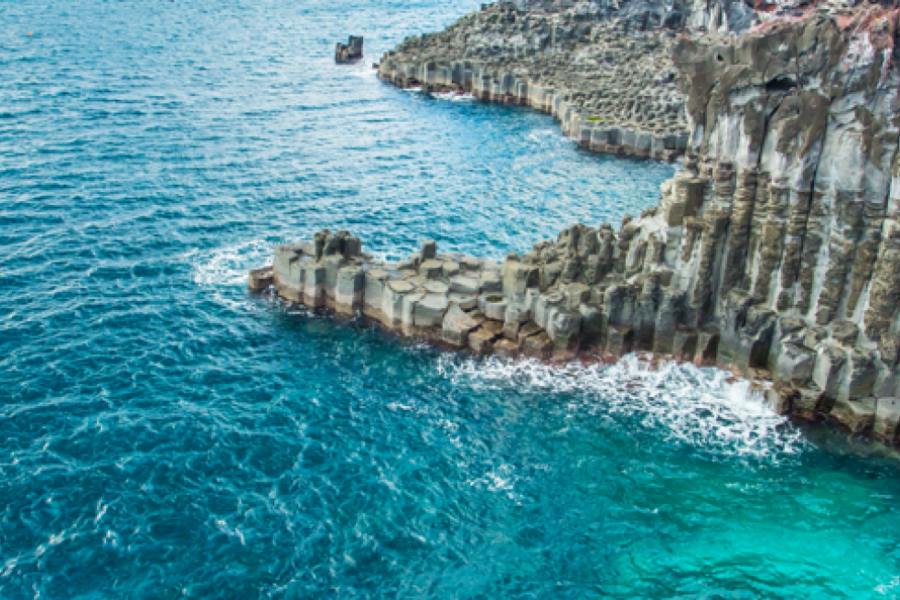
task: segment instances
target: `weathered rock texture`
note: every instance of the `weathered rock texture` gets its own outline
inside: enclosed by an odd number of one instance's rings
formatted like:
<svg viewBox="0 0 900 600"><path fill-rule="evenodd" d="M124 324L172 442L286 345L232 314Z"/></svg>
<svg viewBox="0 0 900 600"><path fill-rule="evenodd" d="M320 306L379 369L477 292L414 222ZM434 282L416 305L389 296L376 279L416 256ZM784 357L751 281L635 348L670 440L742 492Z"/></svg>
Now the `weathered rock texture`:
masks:
<svg viewBox="0 0 900 600"><path fill-rule="evenodd" d="M577 140L582 147L601 152L672 160L683 154L688 146L689 125L684 111L686 99L676 82L679 69L671 58L681 36L714 33L730 38L768 24L808 18L813 14L828 14L845 21L860 13L854 2L797 2L782 0L749 3L739 0L579 0L521 0L483 5L482 10L463 17L443 31L409 38L392 51L385 54L378 66L379 78L402 87L421 87L426 91L470 92L481 100L529 106L551 114L561 121L564 133Z"/></svg>
<svg viewBox="0 0 900 600"><path fill-rule="evenodd" d="M865 5L845 16L813 11L798 19L771 21L733 39L682 39L673 48L692 129L688 167L664 187L662 203L655 216L635 224L644 236L657 226L672 269L683 282L678 288L688 294L682 325L716 326L720 336L717 361L743 372L756 366L768 369L781 395L778 405L804 417L831 411L853 429L871 421L856 414L868 410L851 403L871 396L894 397L900 395L898 360L900 280L900 175L897 152L900 135L900 72L896 60L897 10Z"/></svg>

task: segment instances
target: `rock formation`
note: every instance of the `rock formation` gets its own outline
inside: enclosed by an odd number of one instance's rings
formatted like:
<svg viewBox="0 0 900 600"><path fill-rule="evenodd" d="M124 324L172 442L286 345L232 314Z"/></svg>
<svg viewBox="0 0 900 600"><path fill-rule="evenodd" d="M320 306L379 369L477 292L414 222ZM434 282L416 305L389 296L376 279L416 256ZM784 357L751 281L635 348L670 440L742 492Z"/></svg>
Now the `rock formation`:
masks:
<svg viewBox="0 0 900 600"><path fill-rule="evenodd" d="M355 36L350 36L347 44L336 43L335 61L338 63L346 63L358 61L363 57L363 47L364 41L363 37Z"/></svg>
<svg viewBox="0 0 900 600"><path fill-rule="evenodd" d="M660 204L635 218L625 217L621 227L574 225L522 255L510 254L502 264L456 254L437 254L433 242L401 264L378 263L362 253L359 240L345 233L321 232L312 243L277 246L274 267L251 273L251 288L262 289L271 284L281 297L315 308L328 307L347 314L359 311L387 327L476 352L566 360L584 353L619 356L634 350L727 369L751 379L770 381L765 397L775 410L808 419L827 414L856 433L872 432L888 443L898 443L900 408L900 72L896 47L899 9L867 4L852 8L831 5L757 23L739 36L684 35L668 42L685 113L684 169L663 185Z"/></svg>
<svg viewBox="0 0 900 600"><path fill-rule="evenodd" d="M736 38L684 38L675 43L673 57L678 68L692 130L686 169L665 186L658 215L635 224L645 235L657 220L675 276L691 278L679 288L688 294L683 325L715 325L720 335L717 361L744 373L754 367L765 367L777 385L771 399L780 409L808 417L824 411L856 424L859 414L878 414L872 406L853 402L870 396L893 397L900 395L898 362L900 279L900 183L897 154L900 131L900 73L894 52L898 10L864 5L846 15L813 10L799 18L769 21Z"/></svg>
<svg viewBox="0 0 900 600"><path fill-rule="evenodd" d="M564 132L578 140L583 147L604 152L672 160L683 152L687 142L687 127L683 107L684 99L676 84L670 49L675 40L675 31L625 17L610 18L605 11L565 10L559 13L540 10L523 12L510 3L497 3L464 17L443 32L406 39L394 52L386 53L379 65L379 78L402 87L422 86L426 91L466 91L483 100L529 106L555 115L562 123Z"/></svg>

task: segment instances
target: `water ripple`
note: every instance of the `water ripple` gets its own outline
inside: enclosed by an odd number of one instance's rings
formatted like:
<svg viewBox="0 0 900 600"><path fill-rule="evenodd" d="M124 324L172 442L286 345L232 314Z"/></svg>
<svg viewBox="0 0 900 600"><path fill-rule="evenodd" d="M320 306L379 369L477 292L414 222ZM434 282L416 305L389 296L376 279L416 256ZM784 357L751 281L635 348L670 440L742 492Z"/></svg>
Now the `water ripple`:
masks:
<svg viewBox="0 0 900 600"><path fill-rule="evenodd" d="M499 258L579 220L595 226L652 205L672 165L583 154L545 114L397 90L377 82L369 62L408 34L437 29L478 2L367 0L348 2L81 2L74 11L68 3L29 0L4 4L0 44L0 403L0 598L71 598L669 597L673 596L888 597L896 591L899 523L897 465L876 452L867 457L838 433L787 424L717 372L670 365L651 373L630 360L613 367L571 366L561 370L529 362L480 361L393 339L374 329L254 298L246 292L246 271L267 261L275 243L306 237L322 227L351 229L384 258L400 258L431 236L444 248ZM368 61L345 68L333 64L333 44L351 33L365 35Z"/></svg>

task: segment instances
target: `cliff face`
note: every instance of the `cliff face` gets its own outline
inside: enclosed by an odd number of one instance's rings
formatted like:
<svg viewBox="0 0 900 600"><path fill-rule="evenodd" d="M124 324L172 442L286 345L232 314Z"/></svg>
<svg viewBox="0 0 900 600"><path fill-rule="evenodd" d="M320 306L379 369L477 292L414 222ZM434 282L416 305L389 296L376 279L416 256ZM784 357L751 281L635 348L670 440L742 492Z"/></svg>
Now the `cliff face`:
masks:
<svg viewBox="0 0 900 600"><path fill-rule="evenodd" d="M654 5L659 13L682 12L682 34L667 45L684 103L687 131L685 169L663 187L660 207L624 224L620 232L582 228L563 233L557 245L538 246L521 260L545 271L561 270L559 282L588 284L605 318L604 348L614 353L633 348L718 364L748 376L761 376L777 383L770 399L779 410L808 417L830 410L844 420L870 414L874 406L850 402L870 397L900 397L900 228L900 168L897 161L900 130L900 74L896 46L898 10L877 5L777 3L755 5L750 21L729 17L730 5L710 3L703 6ZM608 4L589 2L571 5L535 0L524 3L530 10L589 12L591 5L609 18ZM597 126L562 116L567 130L589 144L597 133ZM693 35L706 29L722 31L731 23L742 35ZM598 253L573 251L572 237ZM628 18L626 4L613 20L619 28Z"/></svg>
<svg viewBox="0 0 900 600"><path fill-rule="evenodd" d="M687 324L714 322L722 334L718 361L741 369L765 365L788 398L793 398L795 411L808 415L856 397L900 395L898 363L900 268L900 183L897 156L900 120L900 74L894 53L898 11L866 6L845 17L812 12L802 18L772 21L734 39L682 39L673 47L692 130L687 168L664 188L660 214L635 224L645 236L665 225L666 263L679 275L679 289L687 293ZM696 195L699 208L694 210L690 199Z"/></svg>

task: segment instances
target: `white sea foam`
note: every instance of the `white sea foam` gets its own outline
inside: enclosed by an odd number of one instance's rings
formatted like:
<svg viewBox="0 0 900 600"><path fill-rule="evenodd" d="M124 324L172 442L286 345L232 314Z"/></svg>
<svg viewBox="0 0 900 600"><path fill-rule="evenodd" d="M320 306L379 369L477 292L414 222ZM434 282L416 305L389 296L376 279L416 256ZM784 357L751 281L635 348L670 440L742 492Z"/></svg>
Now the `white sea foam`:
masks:
<svg viewBox="0 0 900 600"><path fill-rule="evenodd" d="M799 431L765 405L760 393L752 392L748 381L728 382L729 373L715 369L700 369L692 365L678 365L672 362L655 367L631 354L612 366L573 364L550 366L535 360L513 361L492 357L481 361L447 354L438 359L440 372L456 383L462 383L484 389L505 389L540 390L552 396L565 396L566 409L576 413L626 418L638 416L641 427L653 429L670 441L695 447L713 454L777 460L782 456L799 453L804 443Z"/></svg>
<svg viewBox="0 0 900 600"><path fill-rule="evenodd" d="M190 253L187 257L193 266L193 279L196 284L204 286L223 287L233 287L246 284L249 270L271 263L271 257L273 252L272 245L262 240L255 240L203 253L197 252Z"/></svg>
<svg viewBox="0 0 900 600"><path fill-rule="evenodd" d="M476 100L475 96L469 93L449 92L424 92L421 87L413 87L411 88L402 88L409 93L420 93L427 94L436 99L440 100L456 102L471 102Z"/></svg>
<svg viewBox="0 0 900 600"><path fill-rule="evenodd" d="M192 278L195 284L209 289L209 298L229 308L237 310L246 310L248 306L245 296L235 297L234 292L235 288L245 288L248 282L248 274L251 269L270 264L273 253L272 245L262 240L255 240L206 252L193 251L183 258L192 265Z"/></svg>
<svg viewBox="0 0 900 600"><path fill-rule="evenodd" d="M441 100L457 102L469 102L477 100L473 95L468 93L446 92L437 92L439 93L432 92L431 96L437 99Z"/></svg>

